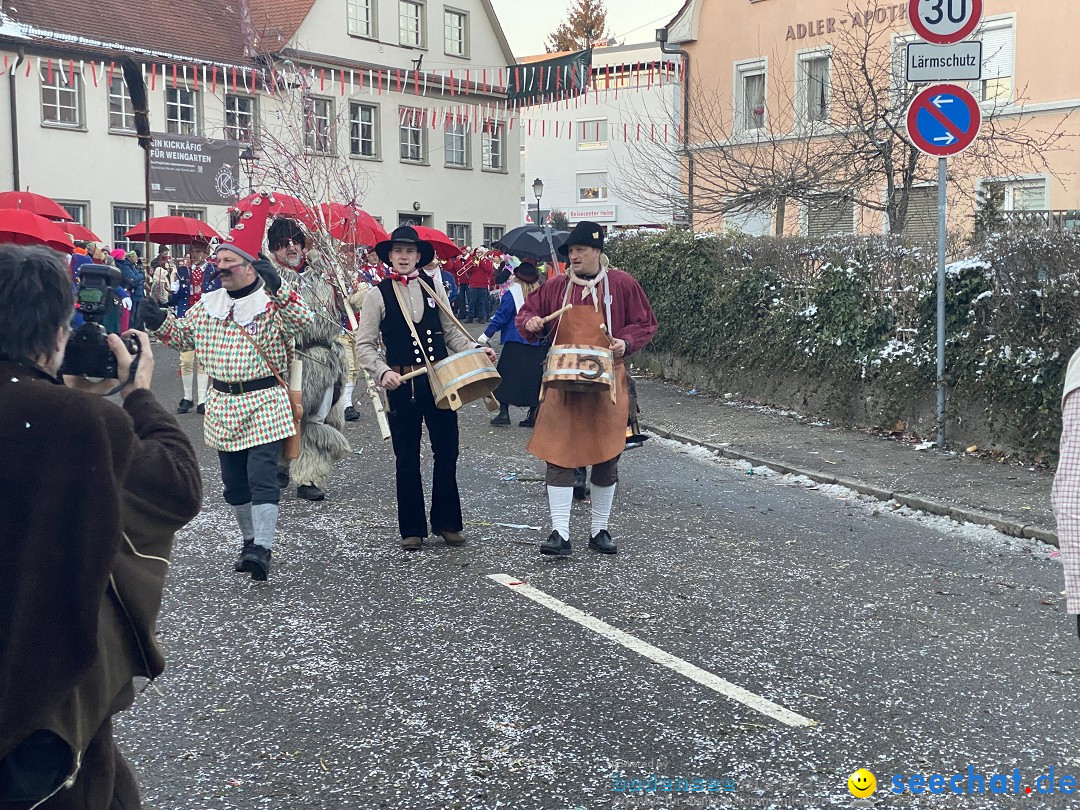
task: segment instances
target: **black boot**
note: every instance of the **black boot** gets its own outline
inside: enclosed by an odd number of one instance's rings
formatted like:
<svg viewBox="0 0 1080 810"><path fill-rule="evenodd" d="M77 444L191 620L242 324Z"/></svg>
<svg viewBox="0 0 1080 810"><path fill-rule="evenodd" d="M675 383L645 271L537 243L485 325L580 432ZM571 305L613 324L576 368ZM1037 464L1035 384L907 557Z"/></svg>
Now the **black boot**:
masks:
<svg viewBox="0 0 1080 810"><path fill-rule="evenodd" d="M344 409L344 419L350 422L357 421L361 418L354 406L350 405Z"/></svg>
<svg viewBox="0 0 1080 810"><path fill-rule="evenodd" d="M519 427L534 427L537 411L537 407L530 407L526 418L518 423Z"/></svg>
<svg viewBox="0 0 1080 810"><path fill-rule="evenodd" d="M601 530L594 536L589 539L588 547L605 554L613 554L617 553L617 547L608 531L606 530Z"/></svg>
<svg viewBox="0 0 1080 810"><path fill-rule="evenodd" d="M325 495L321 489L314 485L299 485L297 488L297 498L304 499L310 501L324 501Z"/></svg>
<svg viewBox="0 0 1080 810"><path fill-rule="evenodd" d="M272 552L263 546L253 543L249 551L241 555L240 563L242 572L250 573L252 579L258 581L267 581L270 568Z"/></svg>
<svg viewBox="0 0 1080 810"><path fill-rule="evenodd" d="M189 412L195 404L190 400L186 399L182 399L179 404L177 408L176 413L180 414L184 414Z"/></svg>
<svg viewBox="0 0 1080 810"><path fill-rule="evenodd" d="M244 571L243 563L245 555L247 555L255 544L253 539L247 539L249 540L244 540L241 551L238 555L234 565L234 571L239 573Z"/></svg>
<svg viewBox="0 0 1080 810"><path fill-rule="evenodd" d="M568 556L572 553L570 540L561 536L558 532L553 530L545 542L540 545L540 552L543 555L558 556Z"/></svg>
<svg viewBox="0 0 1080 810"><path fill-rule="evenodd" d="M587 483L587 468L583 467L575 468L573 490L574 488L573 496L575 500L584 501L590 497L590 489Z"/></svg>
<svg viewBox="0 0 1080 810"><path fill-rule="evenodd" d="M494 426L509 426L511 422L509 414L509 406L506 404L500 404L500 409L498 415L491 420L490 424Z"/></svg>

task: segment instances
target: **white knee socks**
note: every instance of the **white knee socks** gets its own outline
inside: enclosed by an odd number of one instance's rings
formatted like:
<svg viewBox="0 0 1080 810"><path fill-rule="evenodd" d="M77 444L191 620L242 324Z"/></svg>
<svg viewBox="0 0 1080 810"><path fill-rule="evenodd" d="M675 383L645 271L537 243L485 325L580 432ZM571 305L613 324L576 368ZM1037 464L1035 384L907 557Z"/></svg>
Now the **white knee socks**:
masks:
<svg viewBox="0 0 1080 810"><path fill-rule="evenodd" d="M182 381L183 399L194 402L192 388L194 380L194 373L184 373L181 375Z"/></svg>
<svg viewBox="0 0 1080 810"><path fill-rule="evenodd" d="M597 533L603 530L607 531L617 484L601 488L593 483L591 490L591 536L595 537Z"/></svg>
<svg viewBox="0 0 1080 810"><path fill-rule="evenodd" d="M276 524L278 516L278 503L261 503L251 506L252 519L255 543L267 549L272 549L276 530Z"/></svg>
<svg viewBox="0 0 1080 810"><path fill-rule="evenodd" d="M344 394L345 406L346 408L355 406L353 400L355 385L353 382L347 382L344 387Z"/></svg>
<svg viewBox="0 0 1080 810"><path fill-rule="evenodd" d="M208 380L208 375L204 373L200 373L197 375L198 379L198 385L199 389L198 394L198 404L204 404L207 398Z"/></svg>
<svg viewBox="0 0 1080 810"><path fill-rule="evenodd" d="M556 487L548 485L547 488L552 529L558 532L565 539L570 539L569 523L573 497L573 487Z"/></svg>
<svg viewBox="0 0 1080 810"><path fill-rule="evenodd" d="M254 531L252 513L252 505L250 502L242 505L234 505L232 508L241 532L242 538L245 542L253 540L255 536Z"/></svg>

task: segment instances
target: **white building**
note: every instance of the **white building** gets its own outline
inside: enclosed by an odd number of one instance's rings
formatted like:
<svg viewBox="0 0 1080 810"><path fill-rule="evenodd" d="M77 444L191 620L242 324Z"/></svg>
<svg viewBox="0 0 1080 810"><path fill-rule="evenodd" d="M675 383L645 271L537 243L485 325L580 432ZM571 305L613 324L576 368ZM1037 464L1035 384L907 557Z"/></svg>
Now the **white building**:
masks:
<svg viewBox="0 0 1080 810"><path fill-rule="evenodd" d="M543 181L543 194L539 207L544 217L553 209L565 213L571 225L584 219L615 227L670 225L677 212L648 210L619 190L629 186L620 180L621 173L634 170L629 156L646 141L664 138L669 145L678 143L679 100L678 57L662 53L656 42L594 48L589 90L579 97L556 104L543 104L522 109L520 125L521 172L521 216L524 223L534 222L538 205L532 189L536 179ZM521 60L526 64L552 56L548 54Z"/></svg>
<svg viewBox="0 0 1080 810"><path fill-rule="evenodd" d="M489 0L259 0L122 3L118 0L31 0L1 7L0 56L7 99L0 102L0 187L32 190L61 201L76 218L108 242L125 245L119 234L143 218L143 155L133 136L134 116L117 59L128 54L140 64L147 82L152 132L238 141L234 154L250 145L259 163L245 162L236 192L246 194L250 186L289 191L273 178L315 166L338 183L343 174L355 178L357 202L390 229L406 221L447 230L462 246L489 242L518 223L518 148L507 149L508 123L502 86L504 68L515 61ZM179 199L152 202L152 216L178 213L203 219L223 233L229 226L228 201L216 204ZM282 160L283 144L291 136L297 140L297 160Z"/></svg>

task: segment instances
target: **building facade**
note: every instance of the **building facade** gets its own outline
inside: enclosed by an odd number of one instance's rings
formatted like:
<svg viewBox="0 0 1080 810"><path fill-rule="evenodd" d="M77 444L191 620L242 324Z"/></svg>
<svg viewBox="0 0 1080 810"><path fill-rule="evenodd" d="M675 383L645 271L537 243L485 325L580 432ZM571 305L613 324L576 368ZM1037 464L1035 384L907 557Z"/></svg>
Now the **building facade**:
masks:
<svg viewBox="0 0 1080 810"><path fill-rule="evenodd" d="M690 97L713 96L725 123L722 136L703 144L702 103L692 105L691 148L698 157L696 194L709 194L709 170L725 163L708 157L717 148L776 155L803 150L812 160L790 159L792 188L800 183L788 205L762 192L759 203L718 215L719 205L711 205L712 216L694 216L699 227L731 228L757 234L777 232L820 235L839 232L889 232L889 194L899 194L877 175L849 194L838 193L828 180L841 169L829 159L847 148L853 156L851 131L864 122L852 119L858 103L895 107L864 135L862 143L869 151L885 129L881 122L903 118L894 94L912 91L904 79L904 48L915 39L904 2L838 3L833 0L689 0L666 27L668 44L688 52ZM1070 0L986 0L983 22L971 38L983 42L983 80L967 83L983 108L982 140L966 155L949 160L950 228L970 232L977 211L989 205L1005 218L1068 227L1080 226L1080 187L1075 183L1080 157L1071 144L1080 132L1080 92L1067 48L1046 47L1080 24L1080 6ZM909 189L904 234L932 238L936 233L936 160L923 157ZM865 43L866 62L881 80L863 82L861 100L851 76L852 60L840 51L853 41ZM804 186L813 180L815 167L821 184L831 190L815 199ZM757 176L777 183L777 198L783 189L762 164ZM752 193L756 176L748 172L745 185Z"/></svg>
<svg viewBox="0 0 1080 810"><path fill-rule="evenodd" d="M489 0L245 0L231 5L194 0L180 7L158 0L137 7L114 0L40 0L20 4L3 0L0 35L7 103L0 103L0 186L33 190L62 202L76 219L108 242L128 247L121 233L144 217L144 159L134 137L134 113L119 65L123 55L135 59L146 81L151 128L165 147L182 149L186 140L202 138L229 142L242 167L232 197L255 190L278 190L309 200L357 203L391 229L405 221L440 228L464 246L490 241L518 222L519 157L516 140L510 149L503 72L514 60ZM210 202L167 195L158 189L152 197L152 216L179 214L201 218L221 232L228 228L230 199Z"/></svg>
<svg viewBox="0 0 1080 810"><path fill-rule="evenodd" d="M557 105L542 104L522 109L519 132L521 155L521 222L534 222L538 205L532 190L536 178L544 182L540 212L563 211L571 225L584 219L615 227L671 225L677 213L674 206L647 206L629 190L623 174L634 169L632 153L643 148L642 137L651 144L662 138L673 144L681 89L677 80L677 58L663 54L656 42L594 48L588 90ZM523 64L550 56L523 58ZM674 156L665 156L675 166Z"/></svg>

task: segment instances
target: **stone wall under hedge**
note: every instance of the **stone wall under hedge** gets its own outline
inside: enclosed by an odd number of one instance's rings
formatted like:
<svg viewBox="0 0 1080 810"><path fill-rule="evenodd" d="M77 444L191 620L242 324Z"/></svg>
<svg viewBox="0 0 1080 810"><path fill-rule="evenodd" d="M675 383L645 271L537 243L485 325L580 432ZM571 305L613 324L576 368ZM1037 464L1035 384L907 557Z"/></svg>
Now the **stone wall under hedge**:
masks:
<svg viewBox="0 0 1080 810"><path fill-rule="evenodd" d="M635 274L647 291L661 325L655 340L637 363L701 389L787 407L844 424L934 435L936 328L935 256L929 250L881 237L834 237L822 240L700 235L672 229L661 234L612 238L607 249L613 264ZM1080 236L1043 232L998 235L970 249L970 258L949 265L946 296L948 402L946 436L953 446L977 445L1028 460L1053 462L1060 429L1060 394L1067 361L1080 341Z"/></svg>

